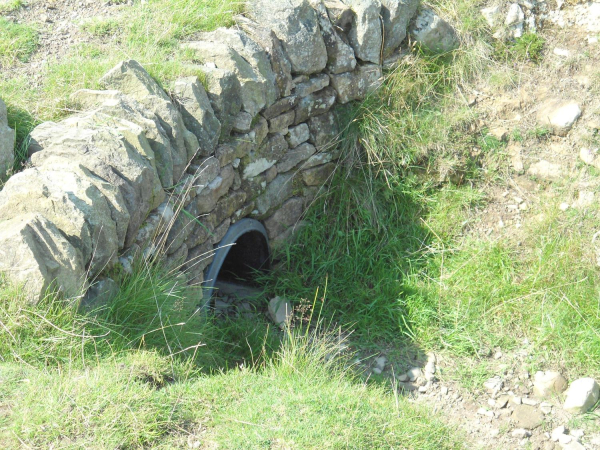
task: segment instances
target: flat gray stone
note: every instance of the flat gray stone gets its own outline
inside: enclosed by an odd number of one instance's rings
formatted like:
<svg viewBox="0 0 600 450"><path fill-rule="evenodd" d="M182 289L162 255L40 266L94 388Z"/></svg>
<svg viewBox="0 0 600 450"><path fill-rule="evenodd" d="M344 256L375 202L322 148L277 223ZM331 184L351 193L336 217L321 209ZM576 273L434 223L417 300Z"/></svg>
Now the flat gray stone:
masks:
<svg viewBox="0 0 600 450"><path fill-rule="evenodd" d="M513 413L511 417L516 426L528 430L532 430L538 427L542 424L544 420L544 416L542 412L538 411L535 407L527 405L521 404L514 407Z"/></svg>
<svg viewBox="0 0 600 450"><path fill-rule="evenodd" d="M293 310L290 303L282 297L276 297L270 300L268 307L269 316L274 323L282 329L286 328L290 323L293 314Z"/></svg>

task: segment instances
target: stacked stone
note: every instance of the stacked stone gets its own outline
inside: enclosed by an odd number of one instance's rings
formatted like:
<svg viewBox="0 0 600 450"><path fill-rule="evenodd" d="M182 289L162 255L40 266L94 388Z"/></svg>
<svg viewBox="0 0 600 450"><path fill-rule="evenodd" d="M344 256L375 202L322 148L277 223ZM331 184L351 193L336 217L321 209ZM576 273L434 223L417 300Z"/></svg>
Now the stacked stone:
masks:
<svg viewBox="0 0 600 450"><path fill-rule="evenodd" d="M1 98L0 100L0 182L4 181L13 166L14 160L14 153L15 131L8 126L7 109Z"/></svg>
<svg viewBox="0 0 600 450"><path fill-rule="evenodd" d="M296 0L285 2L258 0L250 3L247 17L237 19L240 30L222 29L200 35L198 41L183 44L205 64L199 68L206 76L207 92L214 110L222 125L221 139L214 156L219 162L221 173L211 172L215 180L197 196L195 212L201 216L202 227L191 234L183 244L189 248L185 268L194 282L201 282L212 251L235 221L248 216L263 221L272 243L276 244L288 238L318 190L333 174L338 156L335 145L339 132L333 106L364 98L380 84L382 59L392 54L404 39L409 21L416 14L418 0L348 1ZM211 156L200 164L209 164Z"/></svg>
<svg viewBox="0 0 600 450"><path fill-rule="evenodd" d="M256 0L250 3L247 17L238 19L239 29L221 29L200 35L197 41L183 44L203 64L190 66L185 71L199 75L176 80L169 96L135 60L122 62L102 78L103 91L79 90L72 98L85 111L59 123L44 123L33 130L30 148L31 167L11 178L0 195L0 269L17 281L26 282L32 299L37 300L54 281L69 297L86 288L86 276L94 276L119 261L127 271L136 253L166 255L167 263L182 270L193 284L201 283L215 249L233 222L249 216L262 221L273 244L287 239L319 188L332 177L338 156L335 145L340 130L332 107L368 96L380 83L382 59L394 53L406 36L407 25L416 12L418 0L287 0L283 2Z"/></svg>

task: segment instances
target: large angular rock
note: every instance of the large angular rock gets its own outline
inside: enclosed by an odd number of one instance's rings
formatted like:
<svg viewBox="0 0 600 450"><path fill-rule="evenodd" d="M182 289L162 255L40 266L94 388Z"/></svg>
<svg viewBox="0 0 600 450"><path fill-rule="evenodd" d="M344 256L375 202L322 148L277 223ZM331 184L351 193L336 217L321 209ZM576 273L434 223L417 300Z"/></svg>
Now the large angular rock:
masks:
<svg viewBox="0 0 600 450"><path fill-rule="evenodd" d="M294 93L297 97L302 98L307 96L315 92L322 90L330 84L330 77L326 74L321 74L314 76L305 81L297 82L294 89Z"/></svg>
<svg viewBox="0 0 600 450"><path fill-rule="evenodd" d="M327 163L327 164L307 169L302 172L302 176L304 183L308 186L318 186L322 185L328 181L331 177L335 170L335 164L331 163Z"/></svg>
<svg viewBox="0 0 600 450"><path fill-rule="evenodd" d="M553 371L547 371L545 372L539 371L535 373L533 389L534 395L539 398L545 398L558 395L566 390L568 385L566 380L559 372Z"/></svg>
<svg viewBox="0 0 600 450"><path fill-rule="evenodd" d="M566 393L566 399L563 408L568 412L576 414L582 414L588 411L597 403L600 398L600 387L596 381L592 378L581 378L572 383Z"/></svg>
<svg viewBox="0 0 600 450"><path fill-rule="evenodd" d="M310 131L308 126L305 122L299 125L288 129L288 134L286 135L286 139L290 148L293 149L297 147L301 144L307 141L310 137Z"/></svg>
<svg viewBox="0 0 600 450"><path fill-rule="evenodd" d="M336 30L330 20L327 8L322 0L310 0L313 7L317 13L319 23L325 44L328 58L326 67L329 72L335 74L351 71L356 67L356 59L352 47L347 43L343 39Z"/></svg>
<svg viewBox="0 0 600 450"><path fill-rule="evenodd" d="M553 98L544 102L537 113L537 119L540 124L550 127L553 133L562 136L566 136L581 115L582 111L578 103L574 101L562 100Z"/></svg>
<svg viewBox="0 0 600 450"><path fill-rule="evenodd" d="M354 100L361 100L379 87L382 81L382 71L380 66L376 64L366 64L364 65L359 65L354 72L349 72L337 75L331 75L331 86L336 90L338 102L344 104Z"/></svg>
<svg viewBox="0 0 600 450"><path fill-rule="evenodd" d="M431 9L427 8L423 8L414 19L410 26L410 32L414 40L424 48L433 53L444 53L449 52L459 47L460 43L457 33L451 25L440 17Z"/></svg>
<svg viewBox="0 0 600 450"><path fill-rule="evenodd" d="M380 63L382 42L383 39L380 18L382 4L380 0L344 0L344 3L350 6L354 13L353 23L348 35L351 44L354 50L356 57L363 61L378 64Z"/></svg>
<svg viewBox="0 0 600 450"><path fill-rule="evenodd" d="M75 297L83 293L86 282L86 271L81 252L74 247L56 226L40 214L25 214L12 219L0 221L0 272L6 275L10 281L22 285L29 299L35 303L42 300L48 289L56 287L67 297Z"/></svg>
<svg viewBox="0 0 600 450"><path fill-rule="evenodd" d="M201 66L201 69L205 76L207 93L216 116L221 124L221 138L227 137L230 133L233 127L233 123L235 118L241 110L242 105L241 96L241 85L235 73L229 70L206 66Z"/></svg>
<svg viewBox="0 0 600 450"><path fill-rule="evenodd" d="M60 230L74 248L80 252L84 264L92 276L114 263L122 243L106 197L90 180L94 175L84 168L67 163L43 168L30 168L11 177L0 194L0 221L12 219L24 214L39 214L44 216ZM110 189L110 185L106 184L106 190Z"/></svg>
<svg viewBox="0 0 600 450"><path fill-rule="evenodd" d="M277 98L276 78L266 53L263 49L246 34L238 30L221 28L213 32L200 34L200 41L185 43L182 47L193 49L203 61L212 63L218 68L232 71L238 78L241 88L240 92L243 109L254 116L263 108L275 102Z"/></svg>
<svg viewBox="0 0 600 450"><path fill-rule="evenodd" d="M100 82L105 88L118 90L133 98L158 117L171 142L174 151L172 155L173 163L173 181L175 185L182 176L189 161L197 149L198 145L197 138L194 145L191 133L185 128L181 114L167 95L138 62L133 60L128 60L120 63L101 78Z"/></svg>
<svg viewBox="0 0 600 450"><path fill-rule="evenodd" d="M407 30L409 22L415 15L420 2L417 0L381 0L382 4L382 9L381 14L384 27L384 58L392 54L400 45L407 35Z"/></svg>
<svg viewBox="0 0 600 450"><path fill-rule="evenodd" d="M274 134L261 147L254 151L249 152L248 156L242 159L240 167L242 174L242 179L246 179L255 177L275 165L278 160L280 160L288 149L288 145L283 135L279 134Z"/></svg>
<svg viewBox="0 0 600 450"><path fill-rule="evenodd" d="M79 305L79 311L83 313L91 313L98 312L108 307L111 301L119 294L120 288L116 282L110 278L103 278L99 279L96 279L84 295Z"/></svg>
<svg viewBox="0 0 600 450"><path fill-rule="evenodd" d="M12 169L14 162L14 152L15 132L8 126L6 105L0 98L0 181L4 180L8 172Z"/></svg>
<svg viewBox="0 0 600 450"><path fill-rule="evenodd" d="M71 117L58 124L48 122L40 125L31 133L32 145L37 151L31 156L31 163L36 167L42 168L47 162L52 163L57 160L75 162L107 182L116 189L123 199L126 208L130 216L124 246L129 246L134 240L138 229L148 213L163 202L165 195L156 172L152 150L141 128L130 122L97 113ZM116 199L113 203L119 203Z"/></svg>
<svg viewBox="0 0 600 450"><path fill-rule="evenodd" d="M341 30L343 34L341 35L347 34L352 24L354 13L349 5L342 0L323 0L326 7L329 19L336 29Z"/></svg>
<svg viewBox="0 0 600 450"><path fill-rule="evenodd" d="M77 91L71 95L71 99L83 109L95 108L95 112L122 119L132 122L141 127L153 151L156 162L155 166L162 186L166 188L173 186L173 157L174 151L168 136L157 116L150 112L138 102L118 91L112 90L101 91L84 89ZM30 145L30 154L40 150L34 139Z"/></svg>
<svg viewBox="0 0 600 450"><path fill-rule="evenodd" d="M197 137L200 147L199 155L208 156L213 154L218 142L221 131L221 125L214 112L206 92L204 88L197 77L187 77L176 80L174 87L174 93L180 105L185 127Z"/></svg>
<svg viewBox="0 0 600 450"><path fill-rule="evenodd" d="M164 250L167 255L171 255L176 253L193 232L195 226L194 218L198 215L197 210L197 204L193 201L188 207L179 209L176 212L176 216L173 221L169 224L167 231L167 236Z"/></svg>
<svg viewBox="0 0 600 450"><path fill-rule="evenodd" d="M232 166L230 165L223 168L218 176L212 181L208 185L196 198L197 208L197 214L204 214L211 211L215 208L217 201L227 193L232 185L234 180L234 172Z"/></svg>
<svg viewBox="0 0 600 450"><path fill-rule="evenodd" d="M298 96L294 95L280 99L271 106L263 111L261 115L268 120L278 116L292 109L297 105L300 100Z"/></svg>
<svg viewBox="0 0 600 450"><path fill-rule="evenodd" d="M311 74L320 72L326 67L328 56L316 13L307 0L288 0L282 1L256 0L248 4L248 12L251 18L262 26L271 29L281 41L284 49L290 61L292 72L299 74Z"/></svg>
<svg viewBox="0 0 600 450"><path fill-rule="evenodd" d="M293 87L291 68L291 63L286 54L282 43L274 31L260 26L259 24L245 17L241 17L237 19L238 24L264 49L269 57L272 69L276 79L276 85L278 89L277 97L285 97L289 96Z"/></svg>

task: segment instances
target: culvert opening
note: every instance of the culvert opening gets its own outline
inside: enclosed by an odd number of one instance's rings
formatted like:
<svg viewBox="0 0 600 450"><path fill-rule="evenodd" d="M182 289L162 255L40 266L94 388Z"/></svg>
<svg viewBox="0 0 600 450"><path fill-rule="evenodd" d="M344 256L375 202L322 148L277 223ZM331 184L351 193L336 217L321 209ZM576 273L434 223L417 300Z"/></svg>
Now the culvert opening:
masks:
<svg viewBox="0 0 600 450"><path fill-rule="evenodd" d="M268 271L270 267L270 251L268 238L264 226L259 222L253 219L245 218L232 225L219 244L212 263L209 267L205 282L205 299L210 300L216 298L222 299L229 298L239 301L252 300L259 294L260 288L256 278L258 273Z"/></svg>

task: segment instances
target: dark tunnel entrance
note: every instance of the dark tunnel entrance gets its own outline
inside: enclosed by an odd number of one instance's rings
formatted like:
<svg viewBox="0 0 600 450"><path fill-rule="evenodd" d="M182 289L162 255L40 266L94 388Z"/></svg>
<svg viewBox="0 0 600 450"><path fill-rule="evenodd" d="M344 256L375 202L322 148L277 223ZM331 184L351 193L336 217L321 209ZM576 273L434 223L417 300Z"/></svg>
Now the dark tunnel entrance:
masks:
<svg viewBox="0 0 600 450"><path fill-rule="evenodd" d="M254 285L255 283L254 277L257 271L268 270L269 258L269 253L268 244L262 234L257 231L249 231L238 238L235 244L230 248L221 268L218 275L218 281L235 282Z"/></svg>
<svg viewBox="0 0 600 450"><path fill-rule="evenodd" d="M208 269L204 286L205 292L204 296L208 303L215 292L218 292L238 285L242 291L245 287L253 287L257 286L255 278L257 271L267 271L270 267L270 252L267 234L263 225L255 219L244 218L232 225L216 249L214 259Z"/></svg>

